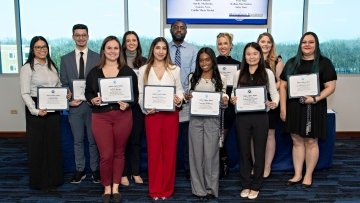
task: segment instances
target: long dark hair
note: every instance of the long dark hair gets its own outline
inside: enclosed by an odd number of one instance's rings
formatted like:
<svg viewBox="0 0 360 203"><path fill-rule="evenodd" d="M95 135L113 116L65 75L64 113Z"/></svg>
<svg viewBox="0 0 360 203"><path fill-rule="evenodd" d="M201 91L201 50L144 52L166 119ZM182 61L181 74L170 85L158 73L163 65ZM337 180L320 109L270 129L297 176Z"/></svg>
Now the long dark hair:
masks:
<svg viewBox="0 0 360 203"><path fill-rule="evenodd" d="M299 72L299 67L301 64L301 63L303 56L301 48L302 42L305 37L305 36L310 35L314 37L315 41L314 60L314 62L311 69L312 72L315 73L319 72L319 62L321 58L323 58L320 48L318 36L313 32L307 32L303 34L299 42L297 54L293 57L289 59L284 68L286 75L291 75L300 73Z"/></svg>
<svg viewBox="0 0 360 203"><path fill-rule="evenodd" d="M49 48L48 43L44 37L40 36L34 36L31 40L30 44L29 55L27 61L26 60L25 64L29 63L32 71L33 70L34 72L34 61L35 57L34 48L36 42L40 41L44 41L46 45L48 52L46 56L48 69L51 70L52 70L51 66L53 66L57 72L57 68L55 64L51 58L49 52Z"/></svg>
<svg viewBox="0 0 360 203"><path fill-rule="evenodd" d="M218 67L215 54L213 50L211 48L207 47L203 47L198 51L196 59L196 66L194 74L193 72L190 81L191 86L190 87L191 90L194 90L196 85L197 85L202 75L203 71L201 67L200 66L200 55L204 53L210 56L210 58L212 62L212 83L214 83L215 87L215 91L219 92L222 91L223 87L223 85Z"/></svg>
<svg viewBox="0 0 360 203"><path fill-rule="evenodd" d="M262 86L263 85L268 85L268 78L266 70L266 67L264 59L262 52L262 50L259 44L255 42L250 42L244 47L242 61L240 71L241 69L240 74L238 82L238 86L248 86L250 83L251 79L249 69L249 65L246 60L245 55L246 57L246 50L251 47L259 51L260 59L258 66L255 72L254 71L254 76L253 83L250 84Z"/></svg>
<svg viewBox="0 0 360 203"><path fill-rule="evenodd" d="M140 41L138 36L136 32L134 31L128 31L124 33L122 40L122 53L125 61L127 64L126 47L126 39L128 35L132 34L136 37L138 44L137 48L136 49L136 53L135 60L133 62L133 66L136 68L138 68L142 66L143 64L142 53L142 49Z"/></svg>
<svg viewBox="0 0 360 203"><path fill-rule="evenodd" d="M160 42L164 42L166 46L167 52L164 60L165 62L165 67L167 71L170 67L170 66L174 66L170 57L170 53L169 46L167 40L163 37L158 37L153 40L151 45L147 62L147 64L144 75L144 83L147 84L148 76L151 68L154 63L155 58L154 57L154 51L156 44Z"/></svg>
<svg viewBox="0 0 360 203"><path fill-rule="evenodd" d="M121 48L121 44L119 40L116 36L107 36L103 41L102 46L101 44L100 55L100 60L98 65L96 66L99 68L101 68L105 66L106 62L106 58L104 53L105 47L108 42L113 40L117 42L119 45L119 51L122 52ZM119 57L117 58L118 68L119 70L126 65L126 63L122 54L123 53L119 53Z"/></svg>

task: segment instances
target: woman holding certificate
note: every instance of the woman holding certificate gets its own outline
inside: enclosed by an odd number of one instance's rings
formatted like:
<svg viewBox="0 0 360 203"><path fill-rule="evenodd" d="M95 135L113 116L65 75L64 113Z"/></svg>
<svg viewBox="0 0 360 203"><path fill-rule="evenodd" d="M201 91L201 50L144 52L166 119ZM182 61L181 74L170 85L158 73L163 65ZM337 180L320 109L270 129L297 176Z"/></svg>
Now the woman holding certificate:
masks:
<svg viewBox="0 0 360 203"><path fill-rule="evenodd" d="M118 39L114 36L108 36L103 42L101 47L100 60L99 64L90 71L86 79L85 97L92 105L92 128L95 140L99 150L100 158L100 166L101 182L104 187L104 191L103 198L104 202L110 202L111 194L114 202L121 202L121 196L119 192L119 186L124 167L124 155L127 141L132 129L133 121L131 107L136 104L138 97L137 78L135 73L131 68L127 66L121 52L121 45ZM120 98L115 101L104 102L107 97ZM131 95L132 91L132 98L128 98L123 95ZM122 88L123 85L130 88ZM130 81L129 84L123 81Z"/></svg>
<svg viewBox="0 0 360 203"><path fill-rule="evenodd" d="M140 175L140 159L141 141L144 131L144 116L138 103L136 103L132 108L133 120L133 124L132 131L127 144L125 156L125 166L121 182L122 185L127 186L129 185L128 175L132 178L136 184L143 184L143 181ZM123 35L122 51L125 60L128 66L138 73L139 68L146 63L146 58L142 56L142 50L139 38L136 32L132 31L128 31Z"/></svg>
<svg viewBox="0 0 360 203"><path fill-rule="evenodd" d="M234 91L231 100L237 110L236 121L236 128L240 153L240 178L242 186L241 197L252 199L256 199L258 195L263 181L263 177L265 158L265 153L268 131L268 116L266 110L277 108L279 100L279 95L276 87L274 73L269 69L267 69L265 63L260 45L254 42L246 44L243 53L241 69L235 74L233 87ZM251 162L251 139L254 144L254 151L255 163ZM271 101L266 100L266 93L270 93ZM253 169L253 178L250 176Z"/></svg>
<svg viewBox="0 0 360 203"><path fill-rule="evenodd" d="M241 63L237 60L233 59L230 54L231 54L231 50L233 45L233 35L225 32L226 33L219 33L217 36L217 49L220 54L216 58L220 71L222 66L228 66L228 70L230 67L236 70L240 67ZM220 178L227 177L229 174L229 170L228 155L226 149L226 138L235 121L235 111L233 103L229 103L228 108L225 109L224 116L224 145L220 149ZM229 97L231 96L232 86L227 86L226 89L226 93ZM233 80L233 74L228 76ZM227 83L227 85L232 85L232 83Z"/></svg>
<svg viewBox="0 0 360 203"><path fill-rule="evenodd" d="M38 87L61 87L60 81L56 67L49 54L49 47L47 42L43 36L36 36L31 39L28 59L20 71L20 79L21 95L26 107L26 133L28 140L28 154L30 187L34 189L40 189L46 191L53 190L58 186L63 184L63 168L62 161L61 138L61 128L60 115L59 111L51 112L46 109L42 109L38 108Z"/></svg>
<svg viewBox="0 0 360 203"><path fill-rule="evenodd" d="M183 91L180 79L180 68L173 64L170 57L168 44L165 38L159 37L154 39L150 47L148 63L140 68L139 73L139 102L142 109L145 114L145 125L147 142L148 158L148 169L149 191L149 196L155 200L162 199L166 199L172 196L174 191L176 166L176 151L178 135L179 119L179 113L178 109L174 109L174 105L179 107L183 98Z"/></svg>
<svg viewBox="0 0 360 203"><path fill-rule="evenodd" d="M219 177L219 147L220 123L219 116L207 116L210 114L206 114L201 116L197 116L191 115L189 127L189 158L191 178L192 192L194 195L202 199L204 198L211 199L218 197ZM198 50L196 61L196 68L194 73L190 75L189 83L190 91L215 92L220 92L222 97L217 99L215 108L219 109L220 105L219 100L225 106L227 106L229 97L226 93L226 78L220 74L216 61L216 57L214 52L210 47L205 47ZM191 99L193 95L190 93L185 95L185 99ZM195 108L195 104L191 102L191 109Z"/></svg>
<svg viewBox="0 0 360 203"><path fill-rule="evenodd" d="M292 178L288 180L287 185L294 185L301 182L304 189L312 186L312 175L317 163L319 155L318 138L322 139L326 139L327 119L327 103L326 98L332 94L335 90L337 77L335 69L331 61L322 55L320 50L318 36L312 32L307 32L301 37L296 56L288 60L281 75L280 92L280 117L285 122L284 131L290 133L293 143L292 155L295 174ZM303 75L315 75L316 81L311 81L315 84L301 89L306 90L318 89L317 93L313 94L304 91L301 97L295 97L287 92L296 92L297 87L296 82L290 84L289 78ZM305 175L302 174L304 161L306 165Z"/></svg>
<svg viewBox="0 0 360 203"><path fill-rule="evenodd" d="M280 83L280 75L284 67L281 57L276 55L276 49L274 40L271 34L267 32L260 34L257 40L262 50L262 52L266 66L269 69L273 72L275 77L277 90L279 89ZM275 153L276 146L275 139L275 129L277 128L280 117L280 109L278 106L277 108L268 110L269 122L269 127L267 141L265 156L264 178L268 178L270 176L271 170L272 161L274 157Z"/></svg>

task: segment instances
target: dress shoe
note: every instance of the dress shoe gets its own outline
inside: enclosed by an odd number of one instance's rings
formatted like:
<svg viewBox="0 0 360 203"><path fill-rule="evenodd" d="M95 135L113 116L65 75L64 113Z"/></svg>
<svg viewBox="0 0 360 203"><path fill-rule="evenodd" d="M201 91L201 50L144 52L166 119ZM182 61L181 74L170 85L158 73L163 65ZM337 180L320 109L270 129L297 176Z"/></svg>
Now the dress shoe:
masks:
<svg viewBox="0 0 360 203"><path fill-rule="evenodd" d="M129 184L130 184L128 179L127 176L123 176L122 178L121 176L121 185L125 186L129 186Z"/></svg>
<svg viewBox="0 0 360 203"><path fill-rule="evenodd" d="M259 191L251 190L249 194L248 195L248 199L256 199L258 197Z"/></svg>
<svg viewBox="0 0 360 203"><path fill-rule="evenodd" d="M100 175L99 171L94 171L92 174L92 182L95 183L100 183Z"/></svg>
<svg viewBox="0 0 360 203"><path fill-rule="evenodd" d="M113 193L113 202L116 203L121 203L122 201L122 197L120 193Z"/></svg>
<svg viewBox="0 0 360 203"><path fill-rule="evenodd" d="M74 184L82 183L80 182L86 178L86 173L85 175L84 171L76 171L72 179L71 178L71 183L76 183Z"/></svg>
<svg viewBox="0 0 360 203"><path fill-rule="evenodd" d="M306 184L302 183L302 188L305 189L309 188L313 185L311 184Z"/></svg>
<svg viewBox="0 0 360 203"><path fill-rule="evenodd" d="M104 194L102 195L103 203L110 203L111 194Z"/></svg>
<svg viewBox="0 0 360 203"><path fill-rule="evenodd" d="M201 200L202 200L206 199L206 195L204 196L194 194L192 195Z"/></svg>
<svg viewBox="0 0 360 203"><path fill-rule="evenodd" d="M298 184L302 182L302 179L301 179L297 181L292 181L288 180L286 184L288 186L292 186Z"/></svg>
<svg viewBox="0 0 360 203"><path fill-rule="evenodd" d="M215 195L211 194L207 194L205 198L208 200L212 200L216 198Z"/></svg>
<svg viewBox="0 0 360 203"><path fill-rule="evenodd" d="M142 177L138 175L136 176L132 176L130 177L134 180L135 184L143 184L144 183L142 178L140 178Z"/></svg>
<svg viewBox="0 0 360 203"><path fill-rule="evenodd" d="M250 193L250 189L243 189L240 194L240 196L244 198L248 197L249 193Z"/></svg>

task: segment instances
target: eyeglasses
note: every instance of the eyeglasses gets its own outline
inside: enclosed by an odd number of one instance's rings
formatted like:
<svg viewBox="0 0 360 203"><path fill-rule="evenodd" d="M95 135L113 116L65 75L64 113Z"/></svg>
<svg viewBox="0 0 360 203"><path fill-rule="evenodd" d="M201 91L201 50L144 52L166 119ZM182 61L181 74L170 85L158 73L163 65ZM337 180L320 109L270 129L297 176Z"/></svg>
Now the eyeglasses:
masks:
<svg viewBox="0 0 360 203"><path fill-rule="evenodd" d="M47 50L48 49L46 45L42 46L34 46L34 49L37 51L43 50Z"/></svg>
<svg viewBox="0 0 360 203"><path fill-rule="evenodd" d="M86 38L89 36L86 34L80 34L82 35L78 34L75 34L74 37L77 38Z"/></svg>

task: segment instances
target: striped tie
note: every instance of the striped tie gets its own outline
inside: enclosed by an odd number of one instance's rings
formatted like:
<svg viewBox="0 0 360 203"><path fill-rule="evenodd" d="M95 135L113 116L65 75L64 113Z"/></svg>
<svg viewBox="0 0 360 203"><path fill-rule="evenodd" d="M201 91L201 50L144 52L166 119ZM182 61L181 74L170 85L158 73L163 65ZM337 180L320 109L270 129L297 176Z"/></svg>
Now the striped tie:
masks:
<svg viewBox="0 0 360 203"><path fill-rule="evenodd" d="M181 57L180 46L177 46L176 52L175 55L175 64L180 67L181 67Z"/></svg>

